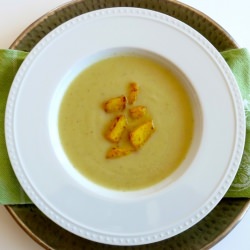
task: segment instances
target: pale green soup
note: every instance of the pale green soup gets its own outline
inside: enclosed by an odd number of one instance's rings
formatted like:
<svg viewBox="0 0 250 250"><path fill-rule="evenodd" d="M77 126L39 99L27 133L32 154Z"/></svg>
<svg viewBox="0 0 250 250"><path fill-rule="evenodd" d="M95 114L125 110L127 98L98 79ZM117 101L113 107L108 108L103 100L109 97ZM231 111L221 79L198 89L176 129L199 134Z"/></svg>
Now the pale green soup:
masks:
<svg viewBox="0 0 250 250"><path fill-rule="evenodd" d="M59 131L61 143L66 154L75 168L87 178L97 184L113 189L127 191L145 188L160 182L176 170L185 157L191 144L194 126L194 118L190 98L182 84L172 71L152 60L144 57L129 55L123 55L102 60L90 66L79 74L70 85L63 98L59 113ZM106 159L105 154L112 144L104 137L104 130L114 115L105 113L102 107L104 101L127 93L129 82L136 82L141 88L135 105L144 105L151 114L156 130L142 148L134 153L115 159Z"/></svg>

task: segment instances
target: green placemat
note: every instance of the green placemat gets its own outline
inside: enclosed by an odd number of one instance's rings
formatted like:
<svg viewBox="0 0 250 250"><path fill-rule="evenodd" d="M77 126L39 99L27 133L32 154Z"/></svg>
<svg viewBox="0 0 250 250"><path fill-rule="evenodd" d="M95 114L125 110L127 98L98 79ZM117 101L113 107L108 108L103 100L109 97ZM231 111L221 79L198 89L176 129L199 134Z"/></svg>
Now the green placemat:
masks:
<svg viewBox="0 0 250 250"><path fill-rule="evenodd" d="M0 50L0 107L1 111L0 116L0 204L26 204L31 202L23 190L16 178L10 163L6 147L4 132L4 116L7 98L11 84L18 69L28 53L26 52L15 50ZM247 129L246 134L246 140L244 152L239 170L231 186L226 195L226 197L245 197L250 198L250 122L250 94L249 87L250 81L249 77L250 69L250 55L246 49L235 49L233 50L229 50L221 53L230 67L238 83L244 102L246 114Z"/></svg>

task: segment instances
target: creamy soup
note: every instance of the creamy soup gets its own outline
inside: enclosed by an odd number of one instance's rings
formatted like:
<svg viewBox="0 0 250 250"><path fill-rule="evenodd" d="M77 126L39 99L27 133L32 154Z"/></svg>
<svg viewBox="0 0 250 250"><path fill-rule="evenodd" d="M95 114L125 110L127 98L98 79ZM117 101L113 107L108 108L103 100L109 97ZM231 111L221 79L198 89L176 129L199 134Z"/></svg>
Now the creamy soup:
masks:
<svg viewBox="0 0 250 250"><path fill-rule="evenodd" d="M66 154L74 167L84 176L95 183L113 189L127 191L136 190L148 187L160 182L176 170L186 156L193 137L194 119L190 97L177 76L170 70L153 60L141 56L123 55L101 60L81 72L72 82L64 95L59 112L59 132L61 143ZM105 130L115 115L106 113L103 109L103 103L111 98L127 94L128 86L130 82L136 82L140 88L135 105L143 105L154 122L155 131L141 148L128 155L112 159L106 158L106 152L113 144L105 138Z"/></svg>

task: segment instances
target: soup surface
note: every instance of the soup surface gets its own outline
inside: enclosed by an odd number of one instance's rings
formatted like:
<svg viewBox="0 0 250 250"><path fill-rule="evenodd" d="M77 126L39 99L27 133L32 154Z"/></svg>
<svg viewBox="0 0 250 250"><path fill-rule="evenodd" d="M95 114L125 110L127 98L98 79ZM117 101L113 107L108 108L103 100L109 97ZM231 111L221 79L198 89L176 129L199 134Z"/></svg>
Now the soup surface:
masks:
<svg viewBox="0 0 250 250"><path fill-rule="evenodd" d="M66 154L74 167L83 175L95 183L113 189L125 191L137 190L151 186L163 180L176 170L185 157L192 141L194 120L190 98L177 76L171 71L157 62L145 57L130 55L123 55L101 60L82 71L72 82L64 95L59 112L59 132L61 143ZM107 113L103 109L103 103L112 98L126 94L128 90L128 84L135 81L139 87L139 92L134 106L141 105L145 106L148 114L142 119L152 118L155 127L155 131L141 148L128 155L112 159L106 158L107 151L113 144L104 137L107 126L116 115ZM123 114L127 115L125 110Z"/></svg>

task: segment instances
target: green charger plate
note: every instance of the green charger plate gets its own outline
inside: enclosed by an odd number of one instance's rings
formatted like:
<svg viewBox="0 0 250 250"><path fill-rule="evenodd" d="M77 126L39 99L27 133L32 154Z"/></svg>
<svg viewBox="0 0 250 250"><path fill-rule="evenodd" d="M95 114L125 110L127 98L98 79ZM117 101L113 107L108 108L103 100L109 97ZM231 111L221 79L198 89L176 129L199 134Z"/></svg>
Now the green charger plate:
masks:
<svg viewBox="0 0 250 250"><path fill-rule="evenodd" d="M234 199L224 198L220 202L204 219L188 230L172 238L153 244L127 247L123 246L111 246L97 243L79 237L63 229L50 220L33 205L18 205L6 206L6 208L20 226L38 243L46 249L98 250L114 249L121 250L132 249L139 250L188 249L208 249L218 242L234 228L244 215L250 205L250 199ZM15 49L29 51L48 33L56 27L66 21L74 17L87 12L98 9L112 7L119 7L123 6L144 8L158 11L174 17L184 22L198 31L205 37L220 51L237 48L237 45L228 33L212 20L202 13L188 6L173 0L79 0L72 1L48 13L29 26L16 40L11 46L11 49Z"/></svg>

